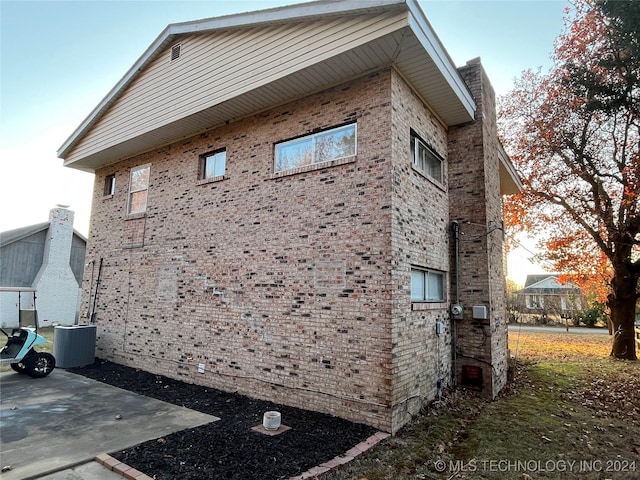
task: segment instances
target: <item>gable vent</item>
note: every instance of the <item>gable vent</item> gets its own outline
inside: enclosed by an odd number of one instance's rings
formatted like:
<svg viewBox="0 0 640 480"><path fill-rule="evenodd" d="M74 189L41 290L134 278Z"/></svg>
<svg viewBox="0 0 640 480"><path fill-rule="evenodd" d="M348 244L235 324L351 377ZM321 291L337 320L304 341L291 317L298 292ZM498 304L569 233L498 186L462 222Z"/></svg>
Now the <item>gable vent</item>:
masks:
<svg viewBox="0 0 640 480"><path fill-rule="evenodd" d="M176 44L178 45L174 45L171 50L171 61L175 60L179 58L181 54L181 44Z"/></svg>

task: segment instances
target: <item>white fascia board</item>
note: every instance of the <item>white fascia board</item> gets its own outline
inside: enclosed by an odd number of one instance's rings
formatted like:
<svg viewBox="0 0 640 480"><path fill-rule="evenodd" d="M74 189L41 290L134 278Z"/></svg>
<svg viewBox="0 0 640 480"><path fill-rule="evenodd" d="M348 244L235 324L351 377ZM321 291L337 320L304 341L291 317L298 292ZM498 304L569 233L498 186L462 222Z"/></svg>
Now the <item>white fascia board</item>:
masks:
<svg viewBox="0 0 640 480"><path fill-rule="evenodd" d="M420 42L442 74L452 89L456 94L472 119L475 117L476 104L468 88L464 82L451 58L446 51L416 0L406 0L409 13L408 18L410 27Z"/></svg>

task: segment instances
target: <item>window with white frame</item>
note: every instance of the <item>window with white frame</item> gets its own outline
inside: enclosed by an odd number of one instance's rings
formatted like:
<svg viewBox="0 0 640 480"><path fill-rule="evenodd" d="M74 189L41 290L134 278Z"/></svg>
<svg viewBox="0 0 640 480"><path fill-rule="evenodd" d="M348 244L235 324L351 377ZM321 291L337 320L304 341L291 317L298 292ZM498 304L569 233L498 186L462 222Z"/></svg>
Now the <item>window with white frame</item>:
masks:
<svg viewBox="0 0 640 480"><path fill-rule="evenodd" d="M275 145L274 162L274 172L280 172L304 166L326 162L356 155L357 147L357 124L352 124L301 137Z"/></svg>
<svg viewBox="0 0 640 480"><path fill-rule="evenodd" d="M128 203L128 214L133 214L144 213L147 208L147 199L150 174L150 165L144 165L132 169L130 173L130 177Z"/></svg>
<svg viewBox="0 0 640 480"><path fill-rule="evenodd" d="M444 272L433 270L417 268L411 268L411 300L414 302L445 302L445 290L444 286L445 276Z"/></svg>
<svg viewBox="0 0 640 480"><path fill-rule="evenodd" d="M199 179L211 179L223 176L226 170L226 149L221 149L205 154L201 158Z"/></svg>
<svg viewBox="0 0 640 480"><path fill-rule="evenodd" d="M410 152L412 164L418 169L423 172L428 176L440 183L443 181L443 159L431 148L413 131L410 132Z"/></svg>

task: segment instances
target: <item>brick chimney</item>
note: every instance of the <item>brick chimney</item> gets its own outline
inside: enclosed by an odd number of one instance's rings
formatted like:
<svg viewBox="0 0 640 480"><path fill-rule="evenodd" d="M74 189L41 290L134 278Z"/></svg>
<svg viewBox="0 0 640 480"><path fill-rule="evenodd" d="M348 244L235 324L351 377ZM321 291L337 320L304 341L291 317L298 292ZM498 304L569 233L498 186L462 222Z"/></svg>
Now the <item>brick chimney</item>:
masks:
<svg viewBox="0 0 640 480"><path fill-rule="evenodd" d="M49 227L45 244L42 266L36 277L32 286L36 289L37 298L36 303L40 324L44 326L53 324L66 325L74 325L76 318L80 290L70 265L71 245L72 247L74 212L62 206L58 206L50 211L49 218Z"/></svg>

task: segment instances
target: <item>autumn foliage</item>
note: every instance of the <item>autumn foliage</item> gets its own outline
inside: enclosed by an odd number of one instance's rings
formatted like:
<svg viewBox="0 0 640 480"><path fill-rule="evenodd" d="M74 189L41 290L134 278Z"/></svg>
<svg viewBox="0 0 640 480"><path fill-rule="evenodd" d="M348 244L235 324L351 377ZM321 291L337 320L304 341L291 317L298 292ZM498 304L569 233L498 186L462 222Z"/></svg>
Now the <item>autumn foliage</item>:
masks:
<svg viewBox="0 0 640 480"><path fill-rule="evenodd" d="M633 329L635 306L638 297L640 222L637 199L640 194L640 42L638 36L640 21L640 2L594 2L579 1L567 13L565 32L557 39L553 56L553 66L549 72L526 70L517 81L514 90L500 101L500 130L503 141L523 181L524 191L506 200L505 222L509 228L531 232L542 238L542 257L558 271L571 273L567 279L591 291L607 303L616 333L611 354L616 357L636 359Z"/></svg>

